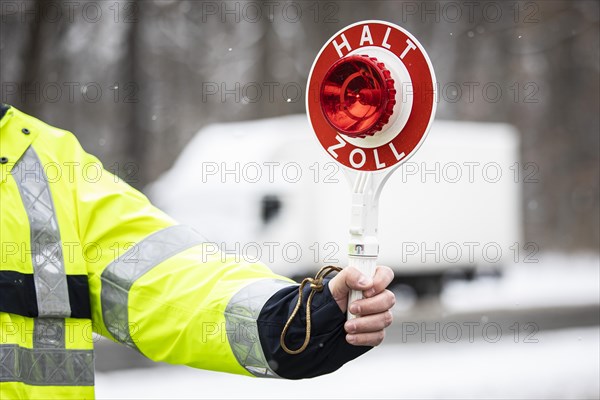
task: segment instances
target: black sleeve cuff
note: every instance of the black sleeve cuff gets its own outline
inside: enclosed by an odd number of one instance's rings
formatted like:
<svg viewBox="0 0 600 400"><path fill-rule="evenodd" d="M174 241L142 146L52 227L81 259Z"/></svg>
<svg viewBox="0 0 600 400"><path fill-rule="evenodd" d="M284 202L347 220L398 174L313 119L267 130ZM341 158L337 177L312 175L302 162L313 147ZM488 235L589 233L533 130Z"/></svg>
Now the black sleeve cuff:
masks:
<svg viewBox="0 0 600 400"><path fill-rule="evenodd" d="M326 278L323 291L315 294L312 301L311 312L312 329L310 341L307 348L301 354L291 355L283 350L280 345L280 335L297 302L298 296L298 286L292 286L284 288L275 293L267 302L262 309L257 322L260 341L265 356L272 370L282 378L293 379L309 378L333 372L349 361L367 352L373 347L350 345L345 339L344 324L346 320L346 316L339 308L332 296ZM305 339L306 325L306 300L311 291L308 284L304 289L303 296L303 304L287 332L285 342L289 349L295 349L301 346Z"/></svg>

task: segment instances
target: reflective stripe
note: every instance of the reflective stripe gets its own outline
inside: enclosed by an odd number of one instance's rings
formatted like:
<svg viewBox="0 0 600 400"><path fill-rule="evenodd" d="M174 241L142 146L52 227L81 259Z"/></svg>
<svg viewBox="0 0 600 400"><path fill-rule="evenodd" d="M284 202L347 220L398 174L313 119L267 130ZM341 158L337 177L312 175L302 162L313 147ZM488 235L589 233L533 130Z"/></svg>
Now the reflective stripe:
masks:
<svg viewBox="0 0 600 400"><path fill-rule="evenodd" d="M189 227L181 225L176 225L161 230L149 236L131 248L124 254L109 265L103 272L101 276L102 283L101 296L102 313L105 326L117 341L137 350L135 343L130 334L128 316L128 297L130 288L136 280L153 268L172 256L205 241L199 234Z"/></svg>
<svg viewBox="0 0 600 400"><path fill-rule="evenodd" d="M33 347L41 349L65 349L65 319L47 318L36 318L34 322Z"/></svg>
<svg viewBox="0 0 600 400"><path fill-rule="evenodd" d="M11 173L16 182L29 220L30 230L31 255L34 273L34 282L37 299L39 317L69 317L71 312L59 230L54 207L49 187L40 160L31 145L16 164Z"/></svg>
<svg viewBox="0 0 600 400"><path fill-rule="evenodd" d="M2 305L2 309L9 307L29 313L35 313L32 349L24 348L14 344L0 344L0 382L21 382L31 385L70 386L94 386L94 359L93 350L65 350L65 318L72 316L68 281L65 271L62 246L56 214L49 186L40 161L34 150L30 145L10 172L17 185L29 221L30 233L31 257L33 269L32 284L25 285L24 275L16 281L11 293L19 295L20 302L13 299ZM71 292L75 294L75 301L89 301L89 294L87 290L87 277L83 277L86 281L82 284L75 279ZM24 290L32 286L35 291L35 299L28 298L19 289ZM89 315L89 303L81 304L81 313ZM32 304L37 305L37 310L33 309Z"/></svg>
<svg viewBox="0 0 600 400"><path fill-rule="evenodd" d="M0 382L22 382L29 385L64 386L94 386L94 356L92 350L39 349L30 349L11 344L0 344Z"/></svg>
<svg viewBox="0 0 600 400"><path fill-rule="evenodd" d="M290 282L281 280L263 279L252 283L238 291L230 300L225 310L226 330L230 346L238 362L248 371L257 377L273 377L278 378L278 376L269 365L261 346L258 330L257 319L264 305L270 297L282 288L291 286Z"/></svg>

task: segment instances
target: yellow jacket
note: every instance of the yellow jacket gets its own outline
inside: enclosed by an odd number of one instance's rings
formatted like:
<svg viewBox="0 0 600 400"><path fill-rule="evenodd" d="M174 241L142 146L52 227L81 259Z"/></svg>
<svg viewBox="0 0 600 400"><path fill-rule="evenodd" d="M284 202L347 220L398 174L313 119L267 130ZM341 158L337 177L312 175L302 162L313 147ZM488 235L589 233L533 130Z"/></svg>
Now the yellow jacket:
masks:
<svg viewBox="0 0 600 400"><path fill-rule="evenodd" d="M313 346L319 354L296 358L299 367L281 351L276 340L295 300L296 285L289 279L276 275L262 264L240 263L207 249L206 239L190 228L179 224L152 205L145 196L105 170L97 159L84 151L71 133L50 126L11 107L3 106L0 124L0 248L0 399L47 398L81 399L94 397L93 345L95 332L133 348L153 360L245 375L299 378L332 371L365 350L352 349L343 339L343 314L331 304L330 298L322 297L321 306L329 311L321 329L317 321L314 335L321 344ZM335 365L314 370L313 364L331 357L331 352L337 354ZM336 342L326 351L320 349L324 339ZM277 371L278 363L287 366L289 372Z"/></svg>

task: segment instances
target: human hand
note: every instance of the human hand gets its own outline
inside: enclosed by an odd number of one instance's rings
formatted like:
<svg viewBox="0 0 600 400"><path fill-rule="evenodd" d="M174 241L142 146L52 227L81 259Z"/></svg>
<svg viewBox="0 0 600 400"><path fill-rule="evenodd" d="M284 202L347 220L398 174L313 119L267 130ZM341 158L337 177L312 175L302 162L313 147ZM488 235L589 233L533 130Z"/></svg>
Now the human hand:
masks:
<svg viewBox="0 0 600 400"><path fill-rule="evenodd" d="M358 317L346 322L344 327L347 333L346 338L348 343L358 346L377 346L382 342L385 336L385 329L393 322L393 316L391 310L395 303L395 297L393 293L385 288L393 281L394 273L389 267L378 266L372 279L364 275L354 267L346 267L329 282L329 289L341 311L345 313L347 309L348 296L351 290L362 290L364 298L353 302L350 306L350 312Z"/></svg>

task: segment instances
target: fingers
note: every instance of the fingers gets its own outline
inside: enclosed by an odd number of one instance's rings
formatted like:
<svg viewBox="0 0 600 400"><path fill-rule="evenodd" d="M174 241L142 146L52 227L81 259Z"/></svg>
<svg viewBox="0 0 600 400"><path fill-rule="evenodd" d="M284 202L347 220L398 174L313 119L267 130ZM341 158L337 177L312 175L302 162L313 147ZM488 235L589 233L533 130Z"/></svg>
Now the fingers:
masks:
<svg viewBox="0 0 600 400"><path fill-rule="evenodd" d="M379 330L381 331L359 334L350 334L346 335L347 342L353 345L358 346L376 346L380 344L384 340L385 336L385 330Z"/></svg>
<svg viewBox="0 0 600 400"><path fill-rule="evenodd" d="M373 280L370 278L364 275L358 270L352 267L345 268L339 273L328 283L330 291L333 297L342 311L346 312L348 293L349 295L350 290L358 290L367 291L371 289L373 285Z"/></svg>
<svg viewBox="0 0 600 400"><path fill-rule="evenodd" d="M354 301L350 306L350 313L363 316L367 315L380 313L390 309L395 305L395 296L390 290L384 290L384 291L369 298L366 298Z"/></svg>
<svg viewBox="0 0 600 400"><path fill-rule="evenodd" d="M349 290L366 290L370 289L373 285L373 279L367 276L362 273L357 269L353 267L344 268L340 274L344 274L344 280L346 285Z"/></svg>
<svg viewBox="0 0 600 400"><path fill-rule="evenodd" d="M393 321L392 311L388 310L381 313L364 316L350 320L345 323L345 329L348 334L356 334L376 332L384 329L391 325Z"/></svg>
<svg viewBox="0 0 600 400"><path fill-rule="evenodd" d="M381 292L386 289L388 285L392 282L394 278L394 274L391 268L384 266L377 266L373 279L373 287L364 292L365 297L371 297Z"/></svg>
<svg viewBox="0 0 600 400"><path fill-rule="evenodd" d="M348 333L345 338L349 344L360 346L376 346L382 343L385 336L385 330L393 321L393 316L391 310L387 309L383 312L360 316L345 323L345 329ZM369 302L376 300L380 302L376 307L380 307L383 304L389 304L393 305L394 300L385 299L387 296L385 292L375 297L381 297L381 299L375 299L374 298L362 300L364 302Z"/></svg>
<svg viewBox="0 0 600 400"><path fill-rule="evenodd" d="M348 321L345 323L346 337L347 342L353 345L360 346L377 346L382 342L385 336L385 328L391 325L393 318L392 312L389 310L395 305L395 297L393 293L385 288L393 281L394 276L393 271L388 267L378 265L373 278L367 285L364 280L364 276L357 270L353 268L348 268L343 271L349 271L344 281L348 289L362 290L365 298L353 302L350 306L350 312L358 317ZM348 290L344 294L344 298L347 296Z"/></svg>

